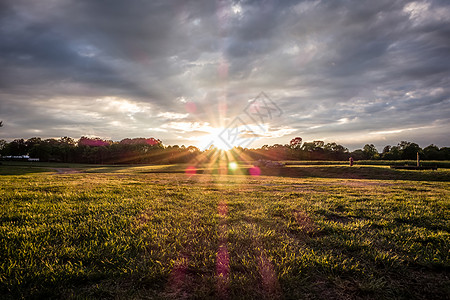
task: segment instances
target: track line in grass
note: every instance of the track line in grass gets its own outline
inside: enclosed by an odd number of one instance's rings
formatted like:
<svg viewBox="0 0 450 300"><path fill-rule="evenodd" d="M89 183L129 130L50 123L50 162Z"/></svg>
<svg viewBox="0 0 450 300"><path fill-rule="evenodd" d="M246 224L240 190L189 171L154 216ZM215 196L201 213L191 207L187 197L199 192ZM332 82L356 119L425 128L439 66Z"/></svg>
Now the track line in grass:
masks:
<svg viewBox="0 0 450 300"><path fill-rule="evenodd" d="M216 264L217 285L217 289L218 295L220 299L228 299L229 278L230 270L230 265L229 250L228 252L226 233L227 231L226 218L228 211L228 207L227 203L223 200L221 200L218 205L218 213L220 218L218 230L219 236L219 246L217 251Z"/></svg>
<svg viewBox="0 0 450 300"><path fill-rule="evenodd" d="M188 299L189 295L187 291L187 275L189 260L188 256L182 255L176 261L172 270L170 274L168 282L166 286L166 290L164 294L169 298L178 299Z"/></svg>
<svg viewBox="0 0 450 300"><path fill-rule="evenodd" d="M281 299L281 290L276 273L274 267L272 263L268 258L262 250L260 253L258 260L258 267L260 275L262 280L262 285L267 299Z"/></svg>
<svg viewBox="0 0 450 300"><path fill-rule="evenodd" d="M257 262L257 266L261 281L262 288L264 292L264 298L269 299L282 299L282 294L280 284L279 284L275 269L273 264L266 254L263 246L260 239L257 236L256 231L254 228L252 234L254 238L253 245L254 250L256 255Z"/></svg>
<svg viewBox="0 0 450 300"><path fill-rule="evenodd" d="M189 262L193 259L192 255L194 251L194 245L189 241L194 239L195 231L190 230L186 231L187 243L183 244L183 249L178 255L178 257L174 264L173 268L170 273L168 281L165 288L164 296L170 299L188 299L192 298L193 284L195 279L189 269ZM191 220L194 229L198 227L198 219L195 218Z"/></svg>
<svg viewBox="0 0 450 300"><path fill-rule="evenodd" d="M217 288L218 294L221 299L227 299L228 297L229 275L230 271L229 260L229 253L226 244L220 244L217 254L216 271L218 278L217 284Z"/></svg>

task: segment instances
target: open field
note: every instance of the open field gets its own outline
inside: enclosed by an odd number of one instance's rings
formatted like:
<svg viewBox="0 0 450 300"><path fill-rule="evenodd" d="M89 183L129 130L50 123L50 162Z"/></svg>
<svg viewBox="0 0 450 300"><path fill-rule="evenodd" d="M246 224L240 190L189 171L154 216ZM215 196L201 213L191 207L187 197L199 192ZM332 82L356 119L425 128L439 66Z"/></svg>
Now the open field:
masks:
<svg viewBox="0 0 450 300"><path fill-rule="evenodd" d="M171 299L207 298L240 299L445 299L450 298L450 168L431 171L392 170L385 166L293 165L278 169L261 169L261 176L248 176L247 166L239 166L234 170L199 167L196 175L185 175L186 165L140 166L110 166L18 163L0 165L0 299L32 298Z"/></svg>

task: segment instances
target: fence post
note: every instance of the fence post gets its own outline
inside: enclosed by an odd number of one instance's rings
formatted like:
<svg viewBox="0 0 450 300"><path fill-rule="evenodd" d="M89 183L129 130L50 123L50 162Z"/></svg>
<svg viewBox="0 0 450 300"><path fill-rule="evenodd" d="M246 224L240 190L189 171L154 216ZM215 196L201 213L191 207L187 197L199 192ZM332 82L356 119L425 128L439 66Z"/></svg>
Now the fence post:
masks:
<svg viewBox="0 0 450 300"><path fill-rule="evenodd" d="M420 167L420 159L419 152L417 152L417 167Z"/></svg>

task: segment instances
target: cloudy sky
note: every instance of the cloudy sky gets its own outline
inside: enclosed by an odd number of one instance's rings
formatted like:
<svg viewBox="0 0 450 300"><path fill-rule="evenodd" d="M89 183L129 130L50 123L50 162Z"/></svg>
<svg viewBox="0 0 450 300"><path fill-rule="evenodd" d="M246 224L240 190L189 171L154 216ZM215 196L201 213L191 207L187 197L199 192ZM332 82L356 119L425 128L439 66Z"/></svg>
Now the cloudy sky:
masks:
<svg viewBox="0 0 450 300"><path fill-rule="evenodd" d="M404 140L415 142L423 147L433 143L441 147L450 145L450 1L345 0L341 1L181 1L1 0L0 6L0 118L5 125L0 130L0 139L70 136L77 139L83 135L118 140L128 137L156 137L168 144L205 146L226 128L236 127L254 137L250 146L255 147L265 144L284 143L299 135L305 141L321 140L340 143L351 149L360 148L367 143L374 143L378 148ZM265 117L251 118L247 105L258 103ZM231 144L242 143L245 139L230 140L230 134L221 134Z"/></svg>

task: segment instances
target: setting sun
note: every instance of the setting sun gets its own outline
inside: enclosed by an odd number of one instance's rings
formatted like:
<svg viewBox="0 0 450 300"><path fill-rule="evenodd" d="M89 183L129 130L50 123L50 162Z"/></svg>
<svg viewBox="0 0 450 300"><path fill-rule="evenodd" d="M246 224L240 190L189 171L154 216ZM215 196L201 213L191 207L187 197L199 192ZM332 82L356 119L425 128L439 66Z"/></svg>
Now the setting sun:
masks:
<svg viewBox="0 0 450 300"><path fill-rule="evenodd" d="M235 162L230 162L228 165L228 167L229 169L234 171L235 170L238 168L238 164Z"/></svg>
<svg viewBox="0 0 450 300"><path fill-rule="evenodd" d="M220 137L220 133L224 132L225 128L212 128L210 134L205 135L198 137L199 144L201 149L206 149L210 147L212 145L216 148L226 151L236 146L238 146L238 144L231 144Z"/></svg>

